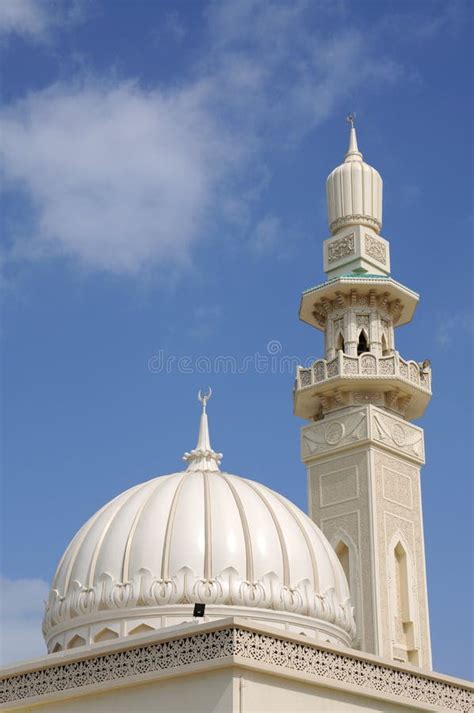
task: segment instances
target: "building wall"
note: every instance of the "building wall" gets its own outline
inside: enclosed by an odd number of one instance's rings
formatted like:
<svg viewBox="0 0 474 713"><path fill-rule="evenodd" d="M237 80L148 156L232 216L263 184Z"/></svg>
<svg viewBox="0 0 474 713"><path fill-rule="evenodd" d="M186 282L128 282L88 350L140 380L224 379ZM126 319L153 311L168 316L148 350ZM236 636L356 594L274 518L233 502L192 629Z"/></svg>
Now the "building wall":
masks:
<svg viewBox="0 0 474 713"><path fill-rule="evenodd" d="M234 680L234 686L236 690L233 713L312 713L319 711L326 713L359 713L363 711L378 711L382 713L399 713L418 709L394 704L388 701L378 701L342 690L333 690L299 681L292 681L280 677L254 672L249 672L243 677L236 676Z"/></svg>
<svg viewBox="0 0 474 713"><path fill-rule="evenodd" d="M206 713L232 713L233 707L234 684L231 670L227 669L180 677L144 684L86 695L82 697L62 701L52 702L37 706L33 709L27 706L16 710L28 711L33 710L39 713L181 713L185 712Z"/></svg>
<svg viewBox="0 0 474 713"><path fill-rule="evenodd" d="M381 711L416 710L467 712L473 710L474 690L467 682L344 648L324 645L306 637L233 617L216 622L204 622L130 639L50 655L4 668L0 675L0 710L51 713L109 713L138 713L192 711L243 713L247 711L332 711L377 710Z"/></svg>
<svg viewBox="0 0 474 713"><path fill-rule="evenodd" d="M46 713L227 713L312 713L319 711L330 713L359 713L363 711L378 711L382 713L399 713L421 709L373 699L369 697L345 691L341 688L336 690L271 674L228 668L223 670L184 676L126 688L99 692L67 700L48 703L31 708L27 706L14 709L18 711Z"/></svg>
<svg viewBox="0 0 474 713"><path fill-rule="evenodd" d="M302 428L302 457L308 468L309 512L338 553L349 581L357 628L355 647L383 657L431 669L431 655L420 487L420 466L424 461L423 430L404 419L372 405L354 409L347 409ZM342 542L347 549L346 558L337 551Z"/></svg>
<svg viewBox="0 0 474 713"><path fill-rule="evenodd" d="M378 568L380 620L380 631L383 644L380 655L406 661L404 648L415 651L414 658L407 657L409 662L422 667L431 668L431 652L426 583L426 575L421 506L420 479L420 469L398 457L393 457L377 449L371 449L376 507L376 526L378 553L377 564ZM396 590L400 587L395 570L395 551L396 547L402 547L405 553L408 578L406 595L408 602L403 606L397 600ZM403 616L409 623L403 625L397 610L401 608L407 609ZM409 631L404 632L403 627Z"/></svg>
<svg viewBox="0 0 474 713"><path fill-rule="evenodd" d="M354 607L357 631L355 646L365 651L378 652L376 620L373 614L376 609L374 581L374 562L371 556L373 545L370 510L370 487L368 453L365 448L354 453L330 457L309 467L308 471L310 487L310 514L335 549L339 542L344 541L348 547L350 564L349 584Z"/></svg>

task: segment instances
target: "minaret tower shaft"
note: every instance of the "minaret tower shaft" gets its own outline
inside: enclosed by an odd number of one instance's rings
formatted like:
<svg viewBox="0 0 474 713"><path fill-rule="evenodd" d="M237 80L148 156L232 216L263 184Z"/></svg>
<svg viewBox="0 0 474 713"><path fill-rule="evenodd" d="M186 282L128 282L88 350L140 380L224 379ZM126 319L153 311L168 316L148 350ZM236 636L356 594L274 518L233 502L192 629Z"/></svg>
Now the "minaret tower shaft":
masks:
<svg viewBox="0 0 474 713"><path fill-rule="evenodd" d="M380 234L382 223L382 179L376 170L364 162L358 147L354 121L350 115L350 141L344 161L327 178L327 199L330 236L324 243L323 256L327 281L303 293L299 318L325 333L325 356L308 368L298 367L294 395L294 414L310 421L301 431L301 452L308 474L310 515L331 542L346 572L355 609L358 647L364 651L429 668L431 659L419 469L424 462L423 430L409 421L422 416L431 397L431 369L428 361L421 363L403 358L395 348L395 328L411 321L419 296L390 277L389 243Z"/></svg>

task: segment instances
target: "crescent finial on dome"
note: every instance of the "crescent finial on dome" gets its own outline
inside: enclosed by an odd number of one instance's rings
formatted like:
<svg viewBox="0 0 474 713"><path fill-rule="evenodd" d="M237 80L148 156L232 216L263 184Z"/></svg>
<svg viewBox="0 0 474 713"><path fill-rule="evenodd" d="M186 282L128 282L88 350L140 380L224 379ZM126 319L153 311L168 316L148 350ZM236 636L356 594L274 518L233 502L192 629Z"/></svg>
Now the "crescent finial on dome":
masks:
<svg viewBox="0 0 474 713"><path fill-rule="evenodd" d="M222 458L222 453L216 453L212 448L210 442L208 419L206 409L206 405L212 395L212 390L209 386L207 393L203 393L200 389L197 396L202 405L202 411L200 421L199 433L196 448L191 451L184 454L183 459L188 462L187 471L219 471L219 465Z"/></svg>
<svg viewBox="0 0 474 713"><path fill-rule="evenodd" d="M349 113L346 119L350 126L349 146L345 158L345 162L354 161L362 161L363 156L358 148L356 132L355 125L355 120L356 116L355 113Z"/></svg>

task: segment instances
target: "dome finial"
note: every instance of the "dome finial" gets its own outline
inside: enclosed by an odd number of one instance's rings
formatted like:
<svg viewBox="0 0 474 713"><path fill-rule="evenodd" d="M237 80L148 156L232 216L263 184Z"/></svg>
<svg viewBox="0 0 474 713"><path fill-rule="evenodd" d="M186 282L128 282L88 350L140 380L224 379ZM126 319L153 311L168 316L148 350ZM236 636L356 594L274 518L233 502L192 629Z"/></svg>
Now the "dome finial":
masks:
<svg viewBox="0 0 474 713"><path fill-rule="evenodd" d="M212 449L210 442L209 429L206 408L207 403L212 395L212 389L209 387L206 394L200 389L198 393L198 399L202 405L202 411L200 421L199 433L196 448L191 451L184 454L183 459L188 462L187 471L219 471L219 465L223 454L217 453Z"/></svg>
<svg viewBox="0 0 474 713"><path fill-rule="evenodd" d="M349 123L351 128L354 128L355 126L356 113L349 113L346 118L346 121Z"/></svg>
<svg viewBox="0 0 474 713"><path fill-rule="evenodd" d="M212 395L212 388L208 386L208 391L204 394L201 389L200 391L199 389L198 395L198 399L201 403L202 405L202 412L205 413L206 411L206 405L207 403L210 399Z"/></svg>
<svg viewBox="0 0 474 713"><path fill-rule="evenodd" d="M347 115L346 120L350 126L350 130L349 145L348 150L345 157L345 162L354 161L362 161L362 154L358 148L356 132L355 125L356 114L354 112Z"/></svg>

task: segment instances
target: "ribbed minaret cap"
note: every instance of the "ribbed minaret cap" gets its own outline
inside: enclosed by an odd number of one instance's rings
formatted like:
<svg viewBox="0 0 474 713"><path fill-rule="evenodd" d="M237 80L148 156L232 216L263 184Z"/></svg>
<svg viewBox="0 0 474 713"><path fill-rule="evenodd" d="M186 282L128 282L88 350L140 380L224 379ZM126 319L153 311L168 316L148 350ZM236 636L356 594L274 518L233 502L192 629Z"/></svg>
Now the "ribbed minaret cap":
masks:
<svg viewBox="0 0 474 713"><path fill-rule="evenodd" d="M191 451L184 454L183 459L188 462L187 471L219 471L219 465L223 455L214 451L211 447L207 414L206 409L206 405L212 394L211 387L205 395L199 390L198 398L202 405L202 410L200 420L199 433L196 448Z"/></svg>
<svg viewBox="0 0 474 713"><path fill-rule="evenodd" d="M350 125L348 149L343 162L329 174L326 184L328 220L330 230L333 235L351 225L363 225L370 228L379 234L382 224L382 204L383 184L382 179L378 171L363 160L363 156L358 147L356 131L354 124L355 114L349 114L346 119Z"/></svg>

